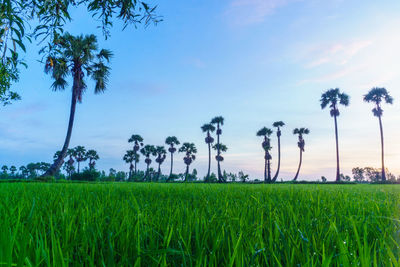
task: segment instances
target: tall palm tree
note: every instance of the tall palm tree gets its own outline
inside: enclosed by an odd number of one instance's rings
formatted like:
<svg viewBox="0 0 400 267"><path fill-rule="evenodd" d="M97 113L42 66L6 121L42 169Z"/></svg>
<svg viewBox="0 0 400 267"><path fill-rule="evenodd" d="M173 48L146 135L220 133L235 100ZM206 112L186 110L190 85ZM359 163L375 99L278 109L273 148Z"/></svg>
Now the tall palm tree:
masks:
<svg viewBox="0 0 400 267"><path fill-rule="evenodd" d="M197 152L197 150L194 143L190 143L186 142L184 143L183 143L179 150L179 152L185 152L184 162L186 165L185 180L184 180L186 183L188 176L189 172L189 168L190 164L194 161L196 157L195 155Z"/></svg>
<svg viewBox="0 0 400 267"><path fill-rule="evenodd" d="M145 175L143 179L144 180L148 180L149 168L150 165L152 161L150 157L153 156L157 156L156 149L153 145L145 145L140 151L146 158L145 157L145 162L147 166ZM151 182L151 177L150 180Z"/></svg>
<svg viewBox="0 0 400 267"><path fill-rule="evenodd" d="M157 146L155 150L157 156L155 160L158 164L157 180L158 180L161 174L161 164L165 161L166 157L166 149L162 146Z"/></svg>
<svg viewBox="0 0 400 267"><path fill-rule="evenodd" d="M135 153L134 150L127 150L125 156L124 154L123 160L130 165L129 170L129 180L130 178L131 180L134 169L134 167L133 162L137 162L139 159L139 154Z"/></svg>
<svg viewBox="0 0 400 267"><path fill-rule="evenodd" d="M208 166L208 170L206 178L206 181L209 181L211 165L211 145L214 141L214 138L210 135L212 134L210 133L215 131L215 128L213 124L209 123L208 124L204 124L201 128L204 133L207 133L207 135L205 139L205 142L208 146L208 154L209 159Z"/></svg>
<svg viewBox="0 0 400 267"><path fill-rule="evenodd" d="M220 136L222 133L222 129L220 128L224 123L224 118L221 116L216 116L218 117L214 117L211 121L211 124L216 125L217 125L217 132L216 130L217 138L217 147L216 145L217 154L216 158L218 166L218 182L225 182L221 171L220 162L223 161L223 157L221 155L221 146L219 145L220 143Z"/></svg>
<svg viewBox="0 0 400 267"><path fill-rule="evenodd" d="M78 166L77 170L79 174L80 172L80 163L85 161L87 160L86 151L86 150L84 146L78 146L74 148L74 156L76 161L77 161Z"/></svg>
<svg viewBox="0 0 400 267"><path fill-rule="evenodd" d="M97 152L98 151L96 151L92 149L90 150L88 150L86 154L86 157L89 161L89 166L90 170L94 170L96 163L97 160L99 160L99 156Z"/></svg>
<svg viewBox="0 0 400 267"><path fill-rule="evenodd" d="M300 150L300 159L298 167L298 169L294 178L293 181L296 181L298 177L302 162L302 154L305 150L305 142L303 138L303 135L309 134L310 132L308 128L296 128L293 130L293 134L296 135L297 133L298 137L298 146Z"/></svg>
<svg viewBox="0 0 400 267"><path fill-rule="evenodd" d="M177 149L174 147L180 144L179 140L174 136L170 136L166 138L165 143L170 146L168 150L170 152L171 156L171 161L170 174L167 180L168 182L171 179L173 171L173 155L176 151Z"/></svg>
<svg viewBox="0 0 400 267"><path fill-rule="evenodd" d="M386 182L386 177L384 159L384 143L383 128L382 121L383 109L381 108L381 104L383 101L388 104L392 104L393 102L393 98L385 88L381 88L375 87L370 90L364 97L364 101L367 102L372 102L376 105L375 106L372 110L374 116L378 117L380 130L381 144L381 153L382 175L382 180Z"/></svg>
<svg viewBox="0 0 400 267"><path fill-rule="evenodd" d="M140 148L144 146L143 142L143 138L139 135L137 134L133 134L128 140L129 143L133 143L133 152L136 156L136 160L133 162L135 162L134 167L134 173L136 176L137 172L137 164L139 161L139 156L138 151L139 153Z"/></svg>
<svg viewBox="0 0 400 267"><path fill-rule="evenodd" d="M106 60L107 64L112 56L111 51L103 49L98 51L97 40L95 35L81 35L76 37L66 32L64 35L56 39L54 53L46 59L45 72L50 74L54 80L52 87L53 90L63 90L68 86L67 79L70 74L73 80L72 91L72 97L70 111L68 128L64 144L59 157L44 174L44 176L53 175L59 170L67 153L72 132L77 102L82 102L82 97L87 87L86 80L90 77L95 83L95 93L101 93L105 91L107 85L109 74L109 68L105 63Z"/></svg>
<svg viewBox="0 0 400 267"><path fill-rule="evenodd" d="M256 135L262 137L264 137L264 141L262 143L262 148L264 149L265 153L264 160L265 158L264 178L264 182L269 183L271 182L271 173L270 162L272 158L270 151L272 148L270 144L270 137L272 133L273 133L271 129L264 127L258 131Z"/></svg>
<svg viewBox="0 0 400 267"><path fill-rule="evenodd" d="M279 129L285 125L286 124L282 121L278 121L273 123L273 127L276 127L277 129L278 148L278 164L276 172L273 178L272 177L272 182L274 182L277 180L279 173L280 169L281 155L281 144L280 140L281 134L281 129Z"/></svg>
<svg viewBox="0 0 400 267"><path fill-rule="evenodd" d="M335 127L336 149L336 159L337 163L336 176L336 182L340 182L340 173L339 154L338 133L337 118L340 114L338 107L338 105L348 106L349 104L349 97L346 93L340 92L339 88L334 88L336 89L330 89L323 93L320 100L322 109L326 108L329 104L330 111L330 115L334 118Z"/></svg>

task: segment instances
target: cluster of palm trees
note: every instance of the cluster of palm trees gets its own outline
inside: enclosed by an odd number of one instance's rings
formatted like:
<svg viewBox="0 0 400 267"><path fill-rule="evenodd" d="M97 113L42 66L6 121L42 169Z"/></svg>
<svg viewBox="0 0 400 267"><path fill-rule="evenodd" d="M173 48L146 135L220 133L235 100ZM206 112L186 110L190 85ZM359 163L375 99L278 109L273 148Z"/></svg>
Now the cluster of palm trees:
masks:
<svg viewBox="0 0 400 267"><path fill-rule="evenodd" d="M140 159L140 154L144 156L145 158L144 162L146 163L146 170L145 174L143 178L144 181L151 181L151 177L149 177L150 164L152 163L151 157L155 157L155 161L158 165L158 169L156 179L158 180L161 174L161 166L165 160L167 156L167 152L164 146L144 145L144 140L139 134L133 134L128 140L129 143L133 143L133 148L127 151L123 157L123 159L126 163L130 164L129 173L130 180L133 176L133 175L137 175L137 164ZM185 177L185 181L187 180L189 173L189 167L196 158L197 149L194 143L185 142L181 146L178 151L185 153L185 157L183 159L186 166ZM170 153L171 161L170 173L167 181L170 181L173 177L173 158L174 154L177 150L177 146L181 144L177 137L173 136L168 136L165 141L165 144L169 146L168 151Z"/></svg>
<svg viewBox="0 0 400 267"><path fill-rule="evenodd" d="M256 135L262 137L263 137L262 148L264 149L265 153L264 157L265 161L264 168L264 182L269 183L274 183L277 179L279 175L281 160L281 144L280 140L281 134L281 128L286 124L282 121L277 121L273 123L273 127L277 127L278 151L278 164L277 169L273 177L271 175L271 163L272 157L270 152L272 149L270 136L274 133L272 129L264 127L259 130ZM302 135L309 134L309 129L305 128L296 128L293 130L293 134L298 135L298 146L300 150L300 158L298 168L295 176L293 180L296 181L298 177L300 170L302 162L302 153L304 152L305 142Z"/></svg>
<svg viewBox="0 0 400 267"><path fill-rule="evenodd" d="M97 151L96 151L92 149L88 150L83 146L77 146L74 148L68 149L66 155L70 158L65 162L64 167L64 168L69 176L71 176L75 171L75 161L77 164L77 173L80 173L80 164L86 161L89 160L89 164L88 165L90 170L94 170L95 169L96 161L100 159L99 155L98 155ZM57 151L54 155L53 159L54 159L55 162L60 157L61 151Z"/></svg>

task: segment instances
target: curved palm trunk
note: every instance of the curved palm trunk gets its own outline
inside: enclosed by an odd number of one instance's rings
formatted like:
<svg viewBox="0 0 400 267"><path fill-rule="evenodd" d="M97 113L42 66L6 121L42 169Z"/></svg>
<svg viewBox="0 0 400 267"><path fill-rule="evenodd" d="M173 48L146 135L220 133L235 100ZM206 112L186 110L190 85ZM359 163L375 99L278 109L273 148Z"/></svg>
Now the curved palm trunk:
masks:
<svg viewBox="0 0 400 267"><path fill-rule="evenodd" d="M281 149L280 136L278 136L278 163L277 170L272 180L273 184L277 179L279 174L280 168L281 153Z"/></svg>
<svg viewBox="0 0 400 267"><path fill-rule="evenodd" d="M300 147L300 159L298 167L298 169L294 178L293 181L296 181L298 177L302 162L302 150Z"/></svg>
<svg viewBox="0 0 400 267"><path fill-rule="evenodd" d="M339 152L338 135L337 118L337 116L334 116L335 128L336 147L336 159L337 163L336 176L336 182L340 182L340 169Z"/></svg>
<svg viewBox="0 0 400 267"><path fill-rule="evenodd" d="M211 143L208 143L208 152L209 156L208 154L209 158L208 167L207 177L207 181L208 181L210 177L211 163Z"/></svg>
<svg viewBox="0 0 400 267"><path fill-rule="evenodd" d="M184 181L186 182L188 177L189 169L189 165L187 165L185 175L185 180Z"/></svg>
<svg viewBox="0 0 400 267"><path fill-rule="evenodd" d="M381 116L378 117L379 119L380 132L381 138L381 155L382 173L382 181L386 181L386 177L384 161L384 143L383 128L382 123Z"/></svg>
<svg viewBox="0 0 400 267"><path fill-rule="evenodd" d="M69 121L67 133L64 143L63 147L58 158L57 159L51 166L42 176L54 176L56 172L60 169L63 163L63 161L66 156L70 141L72 133L73 126L76 108L77 98L77 93L75 88L76 88L77 81L74 78L74 84L72 92L72 97L70 111ZM79 166L78 168L78 173L79 171Z"/></svg>

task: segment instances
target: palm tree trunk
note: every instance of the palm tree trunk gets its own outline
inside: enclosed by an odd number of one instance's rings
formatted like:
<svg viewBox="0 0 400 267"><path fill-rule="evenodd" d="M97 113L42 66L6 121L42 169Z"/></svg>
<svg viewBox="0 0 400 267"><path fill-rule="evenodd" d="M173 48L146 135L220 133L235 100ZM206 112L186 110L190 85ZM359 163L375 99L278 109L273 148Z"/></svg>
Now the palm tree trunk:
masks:
<svg viewBox="0 0 400 267"><path fill-rule="evenodd" d="M298 169L294 178L293 181L296 181L298 177L302 162L302 150L300 147L300 159L298 167Z"/></svg>
<svg viewBox="0 0 400 267"><path fill-rule="evenodd" d="M184 181L186 182L188 177L189 169L189 165L187 165L185 175L185 180Z"/></svg>
<svg viewBox="0 0 400 267"><path fill-rule="evenodd" d="M336 178L336 182L340 182L340 169L339 152L338 135L337 118L336 114L334 117L335 126L335 130L336 146L336 159L337 163Z"/></svg>
<svg viewBox="0 0 400 267"><path fill-rule="evenodd" d="M270 160L268 158L267 163L267 168L268 172L267 181L269 183L271 183L271 170L270 166L271 168L270 164Z"/></svg>
<svg viewBox="0 0 400 267"><path fill-rule="evenodd" d="M73 126L76 108L77 98L77 93L75 88L77 83L77 82L74 78L74 84L72 92L72 97L70 111L69 121L67 133L64 143L63 147L58 158L52 165L42 176L53 176L61 167L66 156L70 141L72 133Z"/></svg>
<svg viewBox="0 0 400 267"><path fill-rule="evenodd" d="M381 138L381 154L382 172L382 181L386 181L386 177L384 161L384 144L383 127L381 117L381 116L378 117L379 119L380 132Z"/></svg>
<svg viewBox="0 0 400 267"><path fill-rule="evenodd" d="M222 173L221 174L220 160L218 160L218 182L221 183L223 182ZM221 135L217 134L217 145L218 143L217 155L220 156L220 136ZM219 123L217 126L217 131L219 128Z"/></svg>
<svg viewBox="0 0 400 267"><path fill-rule="evenodd" d="M134 170L134 174L137 175L137 162L135 159Z"/></svg>
<svg viewBox="0 0 400 267"><path fill-rule="evenodd" d="M280 168L281 153L281 149L280 136L278 136L278 163L277 170L272 180L272 184L273 183L277 180L279 174Z"/></svg>
<svg viewBox="0 0 400 267"><path fill-rule="evenodd" d="M173 169L173 153L171 153L171 163L170 172L169 179L172 175Z"/></svg>
<svg viewBox="0 0 400 267"><path fill-rule="evenodd" d="M267 183L267 158L266 160L267 156L267 154L265 151L264 164L264 182Z"/></svg>
<svg viewBox="0 0 400 267"><path fill-rule="evenodd" d="M149 168L149 164L147 164L146 172L144 177L143 180L146 181L148 177Z"/></svg>
<svg viewBox="0 0 400 267"><path fill-rule="evenodd" d="M78 161L78 175L80 172L80 161Z"/></svg>
<svg viewBox="0 0 400 267"><path fill-rule="evenodd" d="M210 177L211 161L211 143L208 143L208 152L209 156L208 154L209 158L208 167L207 177L207 181L208 181Z"/></svg>
<svg viewBox="0 0 400 267"><path fill-rule="evenodd" d="M161 167L160 169L161 164L159 164L158 169L157 180L159 180L161 172Z"/></svg>

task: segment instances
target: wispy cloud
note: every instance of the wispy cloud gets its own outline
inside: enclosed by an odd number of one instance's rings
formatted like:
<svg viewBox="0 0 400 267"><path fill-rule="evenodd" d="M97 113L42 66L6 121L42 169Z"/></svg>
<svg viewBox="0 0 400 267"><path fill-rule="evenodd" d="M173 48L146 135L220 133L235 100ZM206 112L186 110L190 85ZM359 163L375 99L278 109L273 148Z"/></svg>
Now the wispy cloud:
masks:
<svg viewBox="0 0 400 267"><path fill-rule="evenodd" d="M276 9L286 5L291 0L233 0L229 5L224 15L229 19L229 22L236 26L243 26L260 23L264 21L266 17L274 13Z"/></svg>

